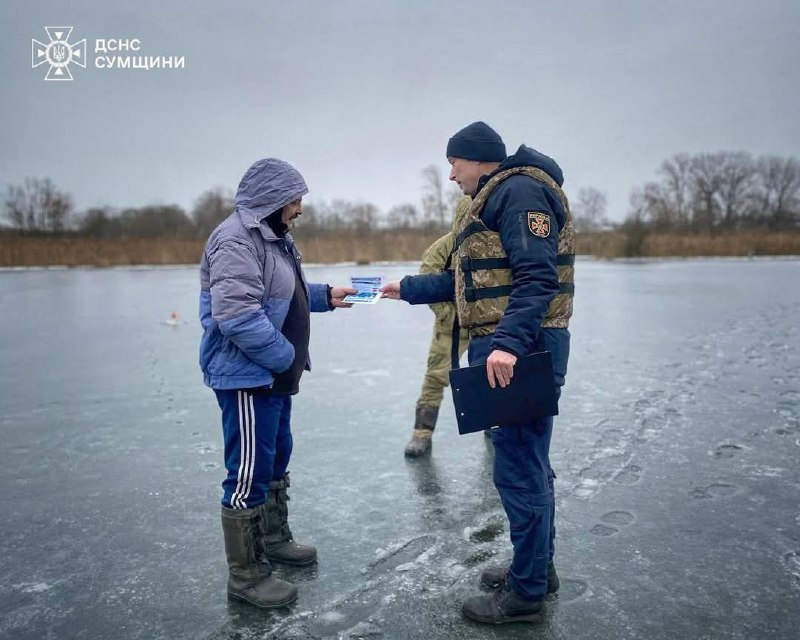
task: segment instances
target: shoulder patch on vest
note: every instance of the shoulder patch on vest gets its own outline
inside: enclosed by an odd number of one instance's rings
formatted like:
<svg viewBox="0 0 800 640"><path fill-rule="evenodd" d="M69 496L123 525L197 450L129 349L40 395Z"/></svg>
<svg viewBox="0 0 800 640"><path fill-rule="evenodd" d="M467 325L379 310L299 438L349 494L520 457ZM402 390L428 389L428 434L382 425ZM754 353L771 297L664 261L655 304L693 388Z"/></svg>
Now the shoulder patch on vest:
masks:
<svg viewBox="0 0 800 640"><path fill-rule="evenodd" d="M548 213L532 211L528 211L527 214L528 227L531 233L535 236L543 238L549 237L551 229L550 220L550 214Z"/></svg>

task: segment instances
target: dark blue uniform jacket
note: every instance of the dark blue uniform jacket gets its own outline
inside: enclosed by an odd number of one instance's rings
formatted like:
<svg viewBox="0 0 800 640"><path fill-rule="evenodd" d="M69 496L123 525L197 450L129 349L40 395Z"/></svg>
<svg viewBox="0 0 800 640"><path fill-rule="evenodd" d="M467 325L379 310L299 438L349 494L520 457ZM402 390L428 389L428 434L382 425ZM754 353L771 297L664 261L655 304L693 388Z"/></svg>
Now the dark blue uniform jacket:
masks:
<svg viewBox="0 0 800 640"><path fill-rule="evenodd" d="M502 244L509 258L512 271L512 291L507 308L492 338L492 347L520 356L532 353L537 335L551 300L559 291L557 269L558 233L566 221L566 213L557 195L543 184L526 175L513 175L500 183L494 190L485 205L480 218L490 230L499 231ZM454 300L454 279L451 270L441 273L405 277L401 282L401 298L412 304L428 304ZM505 159L494 173L481 178L478 184L479 191L493 174L512 167L533 166L543 170L559 184L563 183L563 172L554 160L522 144L515 154ZM544 213L550 217L550 234L544 238L534 234L529 227L528 212Z"/></svg>

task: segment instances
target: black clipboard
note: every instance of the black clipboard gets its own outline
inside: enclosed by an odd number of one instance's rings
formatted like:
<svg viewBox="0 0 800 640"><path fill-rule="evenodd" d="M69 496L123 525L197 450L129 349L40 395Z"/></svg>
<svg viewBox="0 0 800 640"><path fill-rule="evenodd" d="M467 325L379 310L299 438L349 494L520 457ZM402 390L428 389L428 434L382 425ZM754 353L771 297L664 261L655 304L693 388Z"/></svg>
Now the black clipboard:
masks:
<svg viewBox="0 0 800 640"><path fill-rule="evenodd" d="M558 415L558 391L554 376L551 352L541 352L519 358L514 367L514 373L509 385L504 388L497 386L493 389L489 388L486 365L468 367L451 370L449 374L459 433L463 435L495 426L530 426L533 419Z"/></svg>

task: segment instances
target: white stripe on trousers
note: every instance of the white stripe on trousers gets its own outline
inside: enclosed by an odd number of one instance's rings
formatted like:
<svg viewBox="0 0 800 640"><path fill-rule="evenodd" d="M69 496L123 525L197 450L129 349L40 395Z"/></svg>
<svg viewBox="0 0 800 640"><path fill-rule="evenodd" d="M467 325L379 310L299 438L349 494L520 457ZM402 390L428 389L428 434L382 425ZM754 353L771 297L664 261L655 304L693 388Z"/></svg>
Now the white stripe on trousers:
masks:
<svg viewBox="0 0 800 640"><path fill-rule="evenodd" d="M236 488L231 497L231 507L243 509L247 508L246 500L252 487L255 457L255 415L252 395L238 389L237 394L239 422L240 450L240 460Z"/></svg>

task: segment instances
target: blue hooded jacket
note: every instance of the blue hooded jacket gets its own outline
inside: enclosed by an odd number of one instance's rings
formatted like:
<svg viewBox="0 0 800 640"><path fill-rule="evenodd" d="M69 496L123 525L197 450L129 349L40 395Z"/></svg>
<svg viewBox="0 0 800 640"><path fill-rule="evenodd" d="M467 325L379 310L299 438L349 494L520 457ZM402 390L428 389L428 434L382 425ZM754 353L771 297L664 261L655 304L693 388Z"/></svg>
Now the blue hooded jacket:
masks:
<svg viewBox="0 0 800 640"><path fill-rule="evenodd" d="M271 386L275 374L288 370L294 359L294 348L281 332L294 292L296 281L295 271L302 258L289 234L282 238L276 235L264 220L270 214L306 194L308 190L302 176L289 164L281 160L269 158L255 162L243 176L237 191L235 211L212 232L206 244L200 268L201 287L199 309L203 334L200 347L200 363L206 385L216 389L235 389ZM327 284L306 284L310 311L328 311ZM305 367L310 370L310 360Z"/></svg>
<svg viewBox="0 0 800 640"><path fill-rule="evenodd" d="M481 219L489 229L499 232L502 244L510 261L512 273L512 290L507 308L491 339L491 347L521 356L534 352L537 347L536 341L541 325L550 303L559 291L557 267L558 233L566 221L566 213L557 195L542 183L526 175L516 174L504 180L493 190L481 214ZM454 279L451 270L438 274L407 276L401 282L401 298L413 304L424 304L454 300ZM532 166L543 170L559 184L563 184L563 174L557 163L551 158L522 144L516 153L506 158L493 173L482 177L477 184L479 191L496 172L519 166ZM528 229L528 211L547 213L551 220L551 232L545 239L534 235Z"/></svg>

